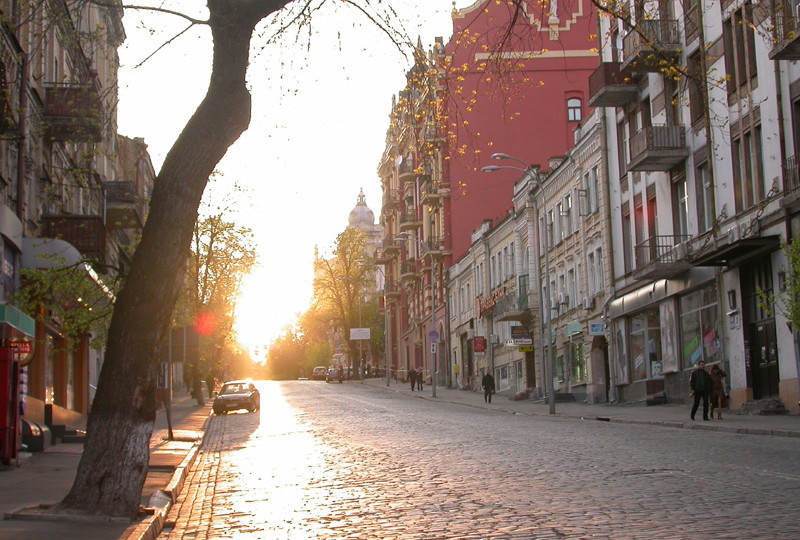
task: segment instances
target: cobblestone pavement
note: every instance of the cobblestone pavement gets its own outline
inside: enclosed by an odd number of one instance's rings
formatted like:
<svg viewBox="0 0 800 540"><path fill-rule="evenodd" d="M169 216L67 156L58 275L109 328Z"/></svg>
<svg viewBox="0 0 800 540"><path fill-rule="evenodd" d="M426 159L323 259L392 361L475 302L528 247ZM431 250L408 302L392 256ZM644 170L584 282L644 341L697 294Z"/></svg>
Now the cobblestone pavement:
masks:
<svg viewBox="0 0 800 540"><path fill-rule="evenodd" d="M742 436L736 434L516 415L418 399L358 384L328 385L317 381L261 382L262 412L214 417L209 424L202 451L160 538L377 539L724 538L800 538L800 442L791 438Z"/></svg>

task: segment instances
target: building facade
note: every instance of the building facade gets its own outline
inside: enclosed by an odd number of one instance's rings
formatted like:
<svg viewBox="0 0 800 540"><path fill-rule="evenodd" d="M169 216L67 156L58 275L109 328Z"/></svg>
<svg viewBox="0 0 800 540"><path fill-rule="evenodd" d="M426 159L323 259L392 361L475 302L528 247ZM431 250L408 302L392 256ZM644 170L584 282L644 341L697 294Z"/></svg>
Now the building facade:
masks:
<svg viewBox="0 0 800 540"><path fill-rule="evenodd" d="M0 140L0 225L4 256L4 304L21 285L21 268L76 267L113 301L105 282L126 274L132 250L145 219L150 190L155 174L143 141L118 136L116 126L118 47L125 39L121 7L80 3L50 2L31 4L2 1L0 7L4 23L0 29L0 83L3 113L0 125L4 135ZM51 313L23 313L32 326L25 338L34 345L20 360L25 387L26 418L35 422L65 424L88 412L103 358L102 346L93 345L92 334L67 340L61 320ZM79 310L80 299L65 298Z"/></svg>
<svg viewBox="0 0 800 540"><path fill-rule="evenodd" d="M688 399L688 375L698 361L720 365L727 374L732 409L752 401L775 402L796 413L800 396L795 336L772 299L785 291L785 274L790 270L781 246L792 240L796 221L796 110L800 73L791 60L798 59L793 32L783 31L796 23L794 10L780 2L726 1L695 4L664 2L631 3L629 10L601 20L600 47L603 62L590 81L590 104L603 109L609 160L610 215L613 246L613 299L609 307L613 345L613 371L620 399L627 401L660 398L679 402Z"/></svg>

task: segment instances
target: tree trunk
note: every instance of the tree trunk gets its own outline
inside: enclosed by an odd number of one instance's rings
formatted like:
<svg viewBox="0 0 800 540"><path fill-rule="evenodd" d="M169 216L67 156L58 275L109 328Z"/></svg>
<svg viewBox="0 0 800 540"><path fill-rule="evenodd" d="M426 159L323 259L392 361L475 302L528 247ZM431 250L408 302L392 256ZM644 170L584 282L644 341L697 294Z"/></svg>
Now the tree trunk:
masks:
<svg viewBox="0 0 800 540"><path fill-rule="evenodd" d="M148 467L150 439L156 412L155 388L157 351L167 328L182 280L198 209L208 178L227 150L247 128L250 120L251 102L245 79L249 58L250 39L256 24L267 15L284 7L289 0L258 0L244 3L238 0L208 0L214 49L211 78L207 94L168 154L155 181L148 218L126 282L117 299L109 331L105 360L100 376L97 394L88 419L86 444L72 489L60 505L62 510L132 517L136 515Z"/></svg>

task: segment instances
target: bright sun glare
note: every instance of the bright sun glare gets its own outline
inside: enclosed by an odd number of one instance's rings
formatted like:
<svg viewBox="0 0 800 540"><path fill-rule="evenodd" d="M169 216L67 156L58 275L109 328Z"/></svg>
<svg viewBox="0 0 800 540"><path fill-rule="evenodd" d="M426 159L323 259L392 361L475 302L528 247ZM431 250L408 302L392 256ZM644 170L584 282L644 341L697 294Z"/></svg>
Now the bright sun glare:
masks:
<svg viewBox="0 0 800 540"><path fill-rule="evenodd" d="M240 342L250 354L254 361L263 363L269 344L279 336L284 328L295 323L297 314L307 310L311 293L311 283L301 272L297 272L296 281L292 283L287 283L285 277L279 277L264 266L257 266L245 280L237 303L235 328Z"/></svg>

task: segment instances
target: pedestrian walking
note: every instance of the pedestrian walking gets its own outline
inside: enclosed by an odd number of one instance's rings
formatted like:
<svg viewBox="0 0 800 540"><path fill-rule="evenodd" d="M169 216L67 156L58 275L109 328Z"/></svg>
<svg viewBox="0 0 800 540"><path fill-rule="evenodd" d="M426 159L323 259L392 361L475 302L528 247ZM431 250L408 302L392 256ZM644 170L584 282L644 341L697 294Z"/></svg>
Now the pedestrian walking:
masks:
<svg viewBox="0 0 800 540"><path fill-rule="evenodd" d="M721 411L725 396L725 391L723 379L726 377L726 373L720 368L718 364L714 364L710 369L709 375L711 380L710 403L710 418L713 419L714 415L714 409L717 408L717 419L722 420Z"/></svg>
<svg viewBox="0 0 800 540"><path fill-rule="evenodd" d="M695 420L695 417L701 398L703 402L703 420L709 420L708 414L709 404L709 398L712 386L712 380L709 374L705 370L705 362L701 359L697 365L696 369L692 373L690 377L689 383L691 391L690 396L694 398L690 416L691 420Z"/></svg>
<svg viewBox="0 0 800 540"><path fill-rule="evenodd" d="M483 376L482 380L482 384L484 392L484 399L486 403L491 403L492 399L492 395L495 390L495 382L493 376L488 372Z"/></svg>
<svg viewBox="0 0 800 540"><path fill-rule="evenodd" d="M417 368L416 377L417 385L417 389L420 391L424 390L423 389L423 372L422 368Z"/></svg>
<svg viewBox="0 0 800 540"><path fill-rule="evenodd" d="M412 369L408 371L408 376L411 386L411 391L415 391L416 381L416 370Z"/></svg>

